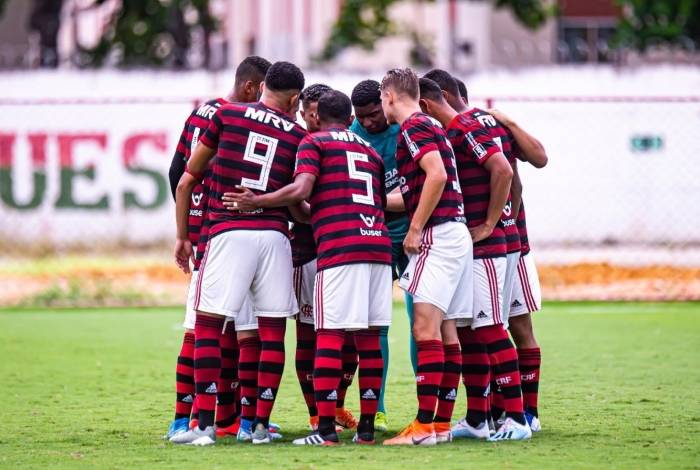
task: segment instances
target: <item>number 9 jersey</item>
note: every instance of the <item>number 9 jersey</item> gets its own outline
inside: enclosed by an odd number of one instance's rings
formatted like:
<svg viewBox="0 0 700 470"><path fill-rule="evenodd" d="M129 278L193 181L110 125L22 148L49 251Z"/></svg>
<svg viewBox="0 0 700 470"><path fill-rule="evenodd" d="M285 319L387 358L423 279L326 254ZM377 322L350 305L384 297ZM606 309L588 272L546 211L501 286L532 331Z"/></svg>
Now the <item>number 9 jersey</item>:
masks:
<svg viewBox="0 0 700 470"><path fill-rule="evenodd" d="M218 150L212 164L212 177L209 195L209 238L231 230L276 230L288 236L288 217L286 208L259 209L251 212L230 211L223 206L221 198L224 192L236 192L238 185L248 188L256 194L273 192L292 182L297 146L306 133L303 128L278 111L259 102L251 104L234 103L223 105L213 116L206 131L200 138L200 142L210 148Z"/></svg>
<svg viewBox="0 0 700 470"><path fill-rule="evenodd" d="M383 160L365 140L348 130L337 128L315 133L304 138L299 146L295 174L310 173L317 177L310 200L311 220L318 252L317 269L321 270L347 264L362 263L391 264L391 244L384 218L384 207L386 203Z"/></svg>

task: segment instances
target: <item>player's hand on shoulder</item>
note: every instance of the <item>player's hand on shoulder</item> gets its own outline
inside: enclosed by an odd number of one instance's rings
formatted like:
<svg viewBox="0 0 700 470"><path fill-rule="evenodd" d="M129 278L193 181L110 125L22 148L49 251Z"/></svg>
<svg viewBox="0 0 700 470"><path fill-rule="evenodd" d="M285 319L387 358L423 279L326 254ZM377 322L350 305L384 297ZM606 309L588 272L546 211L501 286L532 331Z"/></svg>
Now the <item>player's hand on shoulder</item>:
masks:
<svg viewBox="0 0 700 470"><path fill-rule="evenodd" d="M178 266L184 273L188 274L190 271L190 259L194 260L193 259L193 251L191 242L189 240L185 240L177 239L175 244L174 253L175 261Z"/></svg>
<svg viewBox="0 0 700 470"><path fill-rule="evenodd" d="M236 186L241 192L227 192L223 194L222 201L225 208L231 211L253 211L259 208L256 203L257 196L249 189L242 186Z"/></svg>
<svg viewBox="0 0 700 470"><path fill-rule="evenodd" d="M422 244L422 235L421 231L416 230L409 228L409 229L403 243L404 250L406 254L416 254L420 253L421 248Z"/></svg>
<svg viewBox="0 0 700 470"><path fill-rule="evenodd" d="M494 227L489 226L485 224L481 224L475 227L469 228L473 243L476 243L483 240L487 238L492 234Z"/></svg>
<svg viewBox="0 0 700 470"><path fill-rule="evenodd" d="M503 125L507 127L513 124L513 120L506 114L501 110L494 108L485 110L494 117Z"/></svg>

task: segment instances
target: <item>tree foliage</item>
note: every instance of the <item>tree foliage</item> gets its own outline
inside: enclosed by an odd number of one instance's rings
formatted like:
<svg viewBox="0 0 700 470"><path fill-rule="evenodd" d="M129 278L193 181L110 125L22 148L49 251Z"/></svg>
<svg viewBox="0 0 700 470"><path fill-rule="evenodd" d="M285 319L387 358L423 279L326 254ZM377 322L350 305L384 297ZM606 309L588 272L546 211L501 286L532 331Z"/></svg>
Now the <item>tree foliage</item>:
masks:
<svg viewBox="0 0 700 470"><path fill-rule="evenodd" d="M619 46L630 47L642 52L653 46L660 45L678 45L688 49L696 50L700 45L700 0L680 0L668 1L646 0L616 0L623 9L623 15L618 25L615 43Z"/></svg>

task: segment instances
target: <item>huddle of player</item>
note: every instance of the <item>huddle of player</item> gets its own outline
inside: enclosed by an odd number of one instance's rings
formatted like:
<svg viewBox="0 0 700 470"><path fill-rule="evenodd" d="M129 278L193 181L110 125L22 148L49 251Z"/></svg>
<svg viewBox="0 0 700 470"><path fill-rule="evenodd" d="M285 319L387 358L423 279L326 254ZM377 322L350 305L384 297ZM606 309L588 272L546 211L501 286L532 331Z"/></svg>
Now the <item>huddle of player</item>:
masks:
<svg viewBox="0 0 700 470"><path fill-rule="evenodd" d="M537 411L540 351L533 334L530 313L540 309L539 282L528 246L517 159L542 167L548 161L542 145L503 113L469 107L465 85L443 70L434 70L419 79L411 69L391 69L380 83L368 79L355 86L351 98L320 83L304 89L304 74L294 64L249 57L237 67L234 89L227 97L210 101L193 110L185 124L170 172L177 218L176 262L187 274L193 261L182 349L178 358L176 414L167 435L172 443L214 445L217 436L235 435L238 440L262 444L279 437L279 427L269 421L281 380L285 358L284 339L287 319L296 319L296 371L309 414L310 435L293 441L296 445L338 445L338 432L354 428L356 444L375 444L375 432L388 430L383 401L389 354L386 337L392 314L392 275L404 291L411 327L411 357L417 384L418 412L415 420L383 445L432 445L458 438L522 441L540 429ZM343 404L357 368L361 414L356 420ZM460 376L467 390L467 416L451 426ZM295 122L300 101L306 130Z"/></svg>

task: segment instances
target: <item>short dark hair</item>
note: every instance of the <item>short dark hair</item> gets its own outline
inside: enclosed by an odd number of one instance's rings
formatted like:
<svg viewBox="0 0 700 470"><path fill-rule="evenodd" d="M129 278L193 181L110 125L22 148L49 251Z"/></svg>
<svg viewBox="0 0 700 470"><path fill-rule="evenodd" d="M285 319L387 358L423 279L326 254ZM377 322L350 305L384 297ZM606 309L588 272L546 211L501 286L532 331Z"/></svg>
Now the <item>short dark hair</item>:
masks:
<svg viewBox="0 0 700 470"><path fill-rule="evenodd" d="M324 84L317 83L309 86L302 91L300 97L302 104L306 109L311 103L318 102L320 97L325 93L330 91L333 89L329 86Z"/></svg>
<svg viewBox="0 0 700 470"><path fill-rule="evenodd" d="M438 102L444 102L444 97L442 93L442 90L438 84L434 81L430 79L424 77L419 79L420 99L426 99Z"/></svg>
<svg viewBox="0 0 700 470"><path fill-rule="evenodd" d="M344 123L348 122L352 114L352 106L350 98L343 93L337 90L332 90L323 94L318 101L318 113L320 121L327 123L333 122Z"/></svg>
<svg viewBox="0 0 700 470"><path fill-rule="evenodd" d="M460 96L466 101L468 102L468 95L467 88L465 84L462 80L458 78L453 76L453 77L457 83Z"/></svg>
<svg viewBox="0 0 700 470"><path fill-rule="evenodd" d="M388 71L382 80L381 89L391 87L400 93L404 93L415 99L419 99L419 81L417 76L413 70L409 68L395 68Z"/></svg>
<svg viewBox="0 0 700 470"><path fill-rule="evenodd" d="M446 71L439 69L434 69L424 75L424 77L432 80L438 84L441 89L454 96L459 97L459 91L457 83L452 75Z"/></svg>
<svg viewBox="0 0 700 470"><path fill-rule="evenodd" d="M301 91L304 87L305 79L302 71L295 65L289 62L279 61L270 66L265 77L265 87L273 91Z"/></svg>
<svg viewBox="0 0 700 470"><path fill-rule="evenodd" d="M235 73L235 82L239 83L250 80L258 83L263 81L271 65L270 61L258 56L248 56L238 66Z"/></svg>
<svg viewBox="0 0 700 470"><path fill-rule="evenodd" d="M374 80L367 79L357 84L352 91L351 98L352 105L356 107L365 106L369 104L377 104L381 102L380 83Z"/></svg>

